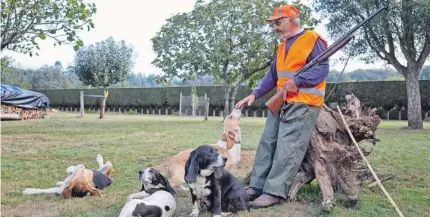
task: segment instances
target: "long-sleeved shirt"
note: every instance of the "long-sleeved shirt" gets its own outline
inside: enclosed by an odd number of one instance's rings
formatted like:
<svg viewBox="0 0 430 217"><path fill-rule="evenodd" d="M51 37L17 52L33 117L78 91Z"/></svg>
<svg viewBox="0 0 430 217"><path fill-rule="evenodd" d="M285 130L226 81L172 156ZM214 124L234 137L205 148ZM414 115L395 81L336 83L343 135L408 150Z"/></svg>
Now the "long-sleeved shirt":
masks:
<svg viewBox="0 0 430 217"><path fill-rule="evenodd" d="M314 87L322 81L327 77L329 71L329 67L328 60L326 60L308 70L294 76L294 82L298 88L305 88ZM275 57L271 65L270 71L267 73L258 87L253 90L252 94L257 98L262 97L273 89L277 86L277 82L276 57ZM311 61L324 51L326 48L322 40L318 39L315 44L313 49L307 59L307 64ZM296 39L304 33L303 29L296 34L287 39L287 43L285 49L285 54L286 56L291 46Z"/></svg>

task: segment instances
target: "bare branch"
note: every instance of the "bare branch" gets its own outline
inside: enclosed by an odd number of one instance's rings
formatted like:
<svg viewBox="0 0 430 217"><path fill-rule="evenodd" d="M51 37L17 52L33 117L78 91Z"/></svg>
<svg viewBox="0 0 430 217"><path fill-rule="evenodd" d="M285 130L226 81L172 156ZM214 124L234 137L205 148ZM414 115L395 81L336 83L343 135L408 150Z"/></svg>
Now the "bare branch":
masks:
<svg viewBox="0 0 430 217"><path fill-rule="evenodd" d="M426 38L424 44L424 46L419 57L417 61L419 69L420 68L424 65L424 64L427 58L429 57L430 53L430 33L428 32L427 31ZM428 24L429 25L430 27L430 24Z"/></svg>

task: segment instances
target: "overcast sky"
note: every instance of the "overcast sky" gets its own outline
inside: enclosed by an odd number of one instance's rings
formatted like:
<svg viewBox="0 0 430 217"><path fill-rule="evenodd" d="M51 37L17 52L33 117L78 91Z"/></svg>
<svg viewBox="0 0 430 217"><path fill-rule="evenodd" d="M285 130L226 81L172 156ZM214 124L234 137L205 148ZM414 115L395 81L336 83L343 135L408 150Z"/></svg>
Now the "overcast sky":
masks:
<svg viewBox="0 0 430 217"><path fill-rule="evenodd" d="M151 65L151 61L155 58L152 48L151 39L165 22L168 17L180 12L187 12L192 10L195 0L157 0L153 1L145 0L99 0L95 1L98 13L94 16L95 26L90 32L84 31L79 34L86 45L104 40L111 36L116 40L124 40L128 43L133 45L137 56L134 69L135 73L151 74L153 73L160 74L161 70ZM65 45L54 47L52 40L45 40L40 42L40 47L39 56L30 57L26 55L8 51L3 52L2 55L11 55L23 68L38 68L44 65L54 65L55 61L59 60L65 68L73 62L73 58L75 53L71 45ZM358 61L351 61L350 59L346 71L351 71L358 68L366 68L383 67L381 63L377 65L371 65ZM319 25L316 29L322 36L327 38L330 42L334 42L327 34L324 25ZM337 64L331 60L331 68L341 69L344 63Z"/></svg>

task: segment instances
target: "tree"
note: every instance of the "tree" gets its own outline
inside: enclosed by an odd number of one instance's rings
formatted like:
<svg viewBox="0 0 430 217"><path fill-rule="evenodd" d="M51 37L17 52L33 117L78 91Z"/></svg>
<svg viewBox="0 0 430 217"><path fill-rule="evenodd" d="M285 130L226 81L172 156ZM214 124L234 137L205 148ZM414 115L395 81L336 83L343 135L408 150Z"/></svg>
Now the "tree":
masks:
<svg viewBox="0 0 430 217"><path fill-rule="evenodd" d="M206 1L198 0L192 12L175 15L169 18L166 23L152 40L153 48L157 56L151 63L163 70L164 74L158 78L162 82L177 77L187 80L195 76L213 75L216 83L225 86L225 97L224 116L228 115L235 102L235 98L239 87L246 81L257 79L267 72L275 54L276 47L279 42L279 37L265 21L282 2L267 0L214 0ZM310 9L298 1L293 2L302 12L302 23L311 26L315 25L318 21L310 17Z"/></svg>
<svg viewBox="0 0 430 217"><path fill-rule="evenodd" d="M89 46L84 47L78 50L74 59L74 71L78 76L80 80L85 85L102 88L104 92L104 97L102 101L100 112L100 119L104 118L104 113L106 102L108 95L108 88L115 84L126 80L129 73L134 65L133 50L133 46L127 46L124 40L117 42L110 36L108 39Z"/></svg>
<svg viewBox="0 0 430 217"><path fill-rule="evenodd" d="M378 8L387 5L389 10L379 15L361 29L364 30L357 32L355 42L349 49L353 56L357 56L366 61L371 62L378 58L393 66L401 75L405 77L408 100L408 127L415 129L422 129L423 127L418 77L421 70L430 53L430 1L426 0L396 0L392 1L382 0L362 0L352 1L316 0L316 7L317 11L324 13L329 19L327 26L329 33L334 37L338 38L348 30L353 25L358 23Z"/></svg>
<svg viewBox="0 0 430 217"><path fill-rule="evenodd" d="M51 37L55 41L54 45L65 43L74 43L74 49L76 50L83 45L83 41L77 36L76 31L87 29L88 31L94 27L91 17L96 13L96 7L94 3L90 4L82 0L67 0L55 1L43 0L39 1L21 0L1 0L2 5L1 16L1 50L7 49L23 53L28 53L32 57L34 48L40 49L36 40L38 38L44 40Z"/></svg>

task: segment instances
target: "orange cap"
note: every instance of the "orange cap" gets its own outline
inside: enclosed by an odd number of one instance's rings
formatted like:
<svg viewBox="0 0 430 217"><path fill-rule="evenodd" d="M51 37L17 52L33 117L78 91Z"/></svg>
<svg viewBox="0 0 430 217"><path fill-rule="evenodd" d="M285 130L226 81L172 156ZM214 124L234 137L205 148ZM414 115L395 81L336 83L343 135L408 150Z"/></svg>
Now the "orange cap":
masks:
<svg viewBox="0 0 430 217"><path fill-rule="evenodd" d="M291 5L285 5L277 8L272 16L266 19L266 21L273 21L282 18L282 17L295 18L299 17L300 13L298 9L295 7Z"/></svg>

